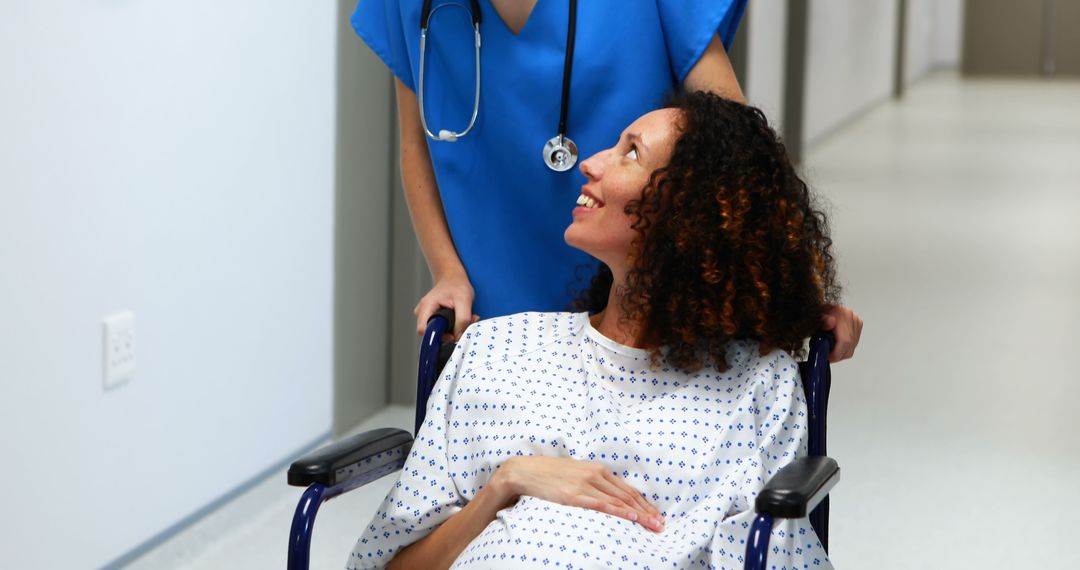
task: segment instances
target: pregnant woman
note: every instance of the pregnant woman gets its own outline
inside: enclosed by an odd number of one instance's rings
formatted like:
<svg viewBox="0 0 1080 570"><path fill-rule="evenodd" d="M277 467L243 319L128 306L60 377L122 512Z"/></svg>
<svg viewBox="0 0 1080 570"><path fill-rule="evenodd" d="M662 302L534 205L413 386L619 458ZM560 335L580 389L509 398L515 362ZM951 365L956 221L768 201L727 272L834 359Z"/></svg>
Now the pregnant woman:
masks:
<svg viewBox="0 0 1080 570"><path fill-rule="evenodd" d="M805 339L819 328L824 307L839 300L826 222L761 111L700 91L634 120L614 145L580 164L586 179L564 240L601 262L580 313L523 313L477 322L467 329L432 393L425 420L400 477L359 540L349 560L348 568L741 568L754 498L771 476L806 450L806 407L796 363ZM771 563L788 567L832 567L807 519L780 522L773 528Z"/></svg>

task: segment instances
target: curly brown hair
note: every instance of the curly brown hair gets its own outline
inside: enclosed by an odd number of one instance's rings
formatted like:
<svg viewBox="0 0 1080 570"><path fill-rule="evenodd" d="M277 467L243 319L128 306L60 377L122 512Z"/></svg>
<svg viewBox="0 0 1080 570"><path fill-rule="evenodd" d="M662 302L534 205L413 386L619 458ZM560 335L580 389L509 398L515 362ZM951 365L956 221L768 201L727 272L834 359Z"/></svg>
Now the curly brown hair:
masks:
<svg viewBox="0 0 1080 570"><path fill-rule="evenodd" d="M681 111L680 133L668 165L653 172L640 198L625 207L639 236L624 289L617 298L626 317L642 324L655 362L663 355L669 364L691 372L710 362L721 370L727 368L726 347L734 339L758 340L763 354L777 347L801 358L805 339L820 329L823 312L840 298L826 217L789 160L786 149L760 110L708 93L679 94L666 106ZM612 282L611 271L604 264L575 306L594 313L605 307Z"/></svg>

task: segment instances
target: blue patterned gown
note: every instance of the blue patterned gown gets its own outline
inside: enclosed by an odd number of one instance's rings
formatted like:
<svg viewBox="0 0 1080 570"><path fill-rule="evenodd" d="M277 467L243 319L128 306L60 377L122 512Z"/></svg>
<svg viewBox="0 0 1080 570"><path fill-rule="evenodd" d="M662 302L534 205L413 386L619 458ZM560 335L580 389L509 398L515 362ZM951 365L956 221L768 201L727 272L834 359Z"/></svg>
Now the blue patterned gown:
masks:
<svg viewBox="0 0 1080 570"><path fill-rule="evenodd" d="M348 569L382 567L401 549L425 536L471 501L501 463L516 454L566 457L602 463L643 493L664 515L665 529L658 535L635 523L595 511L525 497L502 511L461 554L453 568L636 568L640 569L705 568L741 569L756 494L776 471L806 451L806 407L795 361L782 350L761 356L754 342L733 342L728 349L730 368L723 373L707 368L689 375L664 365L653 368L645 351L620 345L596 332L585 313L525 313L478 322L468 329L433 391L425 420L399 479L360 538L348 562ZM807 518L777 523L771 537L770 569L832 568Z"/></svg>

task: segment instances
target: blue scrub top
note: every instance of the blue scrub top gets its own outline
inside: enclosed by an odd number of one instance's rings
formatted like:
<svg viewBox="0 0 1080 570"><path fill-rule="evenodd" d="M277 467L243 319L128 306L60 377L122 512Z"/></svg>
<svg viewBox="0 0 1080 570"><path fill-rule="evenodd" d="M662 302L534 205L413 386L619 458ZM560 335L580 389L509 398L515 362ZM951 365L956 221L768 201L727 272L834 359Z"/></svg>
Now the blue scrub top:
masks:
<svg viewBox="0 0 1080 570"><path fill-rule="evenodd" d="M479 114L472 132L455 142L427 141L452 238L476 292L474 310L482 319L530 310L565 311L577 291L586 289L598 263L588 255L565 244L563 235L585 179L576 168L562 174L548 169L541 158L544 143L557 134L568 23L569 1L539 0L519 35L512 34L488 0L481 0L481 89ZM579 146L579 161L614 145L623 129L639 116L658 107L682 82L716 33L729 48L747 0L586 0L578 3L577 27L566 134ZM425 68L425 113L430 131L463 131L471 116L475 86L474 37L468 12L448 6L430 17ZM415 92L419 81L419 25L422 0L360 0L351 22L358 34L406 86ZM435 0L431 4L456 3L469 7L467 0Z"/></svg>

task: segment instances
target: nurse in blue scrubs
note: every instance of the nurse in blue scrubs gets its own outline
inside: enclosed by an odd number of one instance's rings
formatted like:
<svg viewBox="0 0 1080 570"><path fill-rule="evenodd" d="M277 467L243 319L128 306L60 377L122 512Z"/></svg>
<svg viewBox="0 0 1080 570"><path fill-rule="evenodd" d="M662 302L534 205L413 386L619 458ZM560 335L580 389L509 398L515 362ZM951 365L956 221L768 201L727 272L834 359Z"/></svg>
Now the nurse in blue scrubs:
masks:
<svg viewBox="0 0 1080 570"><path fill-rule="evenodd" d="M587 255L566 245L562 237L585 179L575 167L558 173L543 161L545 143L559 132L572 3L568 0L432 0L425 50L423 112L430 133L466 131L472 119L477 85L473 8L478 8L481 40L478 110L471 131L453 141L431 139L425 132L419 105L422 0L360 0L351 21L357 33L394 73L399 116L403 181L413 224L435 284L416 307L418 333L441 305L456 309L455 333L459 335L475 316L486 318L520 312L567 310L575 290L585 289L595 268ZM726 54L743 14L747 0L583 0L576 3L565 129L582 159L611 146L627 123L655 108L675 89L709 90L739 101L744 99ZM851 310L838 306L824 326L837 329L836 360L851 356L863 323Z"/></svg>

